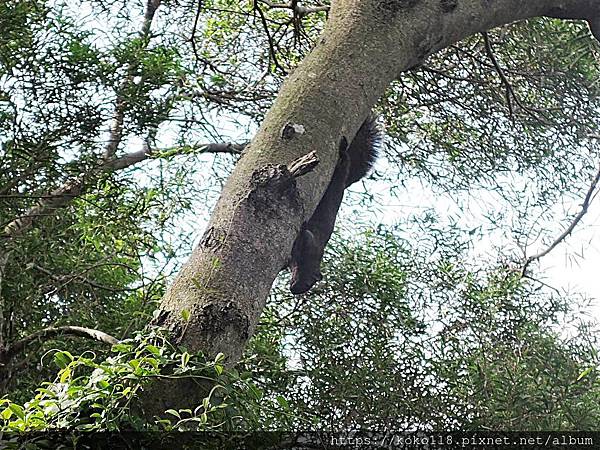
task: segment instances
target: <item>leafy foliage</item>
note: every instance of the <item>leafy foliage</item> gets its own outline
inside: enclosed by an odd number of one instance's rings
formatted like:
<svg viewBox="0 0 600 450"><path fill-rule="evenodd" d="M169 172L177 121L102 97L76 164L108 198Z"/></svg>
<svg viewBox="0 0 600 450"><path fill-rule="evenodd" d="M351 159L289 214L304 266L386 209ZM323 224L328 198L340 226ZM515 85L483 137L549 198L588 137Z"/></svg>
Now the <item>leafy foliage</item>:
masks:
<svg viewBox="0 0 600 450"><path fill-rule="evenodd" d="M139 334L112 347L111 356L101 360L89 351L77 357L66 351L55 351L52 356L55 364L60 369L54 382L48 382L36 390L37 394L23 406L6 399L0 401L3 408L0 417L3 421L3 429L8 432L25 432L68 428L77 431L161 430L165 431L178 430L216 431L225 433L229 430L259 429L275 421L285 422L288 414L279 406L286 403L280 396L276 402L263 398L263 393L251 381L248 373L240 373L234 369L226 369L223 365L223 355L219 355L213 360L207 360L200 355L192 355L171 346L159 330ZM200 404L193 410L167 410L165 417L149 421L144 419L144 412L136 401L138 394L160 378L197 380L199 389L205 386L208 392Z"/></svg>
<svg viewBox="0 0 600 450"><path fill-rule="evenodd" d="M281 291L272 300L269 320L253 341L251 348L257 355L255 364L270 368L260 379L267 392L284 392L299 417L311 417L313 427L319 429L482 429L503 430L594 429L600 418L597 371L598 361L596 330L591 323L575 320L568 336L555 325L575 319L573 301L543 292L507 267L472 270L465 263L470 245L457 230L433 227L417 248L382 228L369 233L359 242L348 243L338 240L325 259L327 280L300 300ZM445 243L432 258L428 246L444 235ZM273 345L265 349L264 340L276 333L281 335L273 354Z"/></svg>

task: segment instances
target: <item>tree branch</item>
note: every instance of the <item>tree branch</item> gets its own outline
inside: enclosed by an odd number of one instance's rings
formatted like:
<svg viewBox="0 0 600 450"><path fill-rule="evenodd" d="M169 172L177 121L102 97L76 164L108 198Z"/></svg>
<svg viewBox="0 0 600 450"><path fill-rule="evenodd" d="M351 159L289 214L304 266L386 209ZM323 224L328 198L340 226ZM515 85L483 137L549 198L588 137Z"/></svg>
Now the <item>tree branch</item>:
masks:
<svg viewBox="0 0 600 450"><path fill-rule="evenodd" d="M528 106L523 103L516 93L513 86L506 75L506 74L495 56L489 36L487 32L483 32L482 34L484 41L486 53L491 61L503 84L506 90L506 95L507 105L509 109L509 116L513 117L514 113L513 103L512 105L512 98L520 108L535 119L544 122L542 123L547 123L546 119L535 114L536 113L543 114L542 110L535 109Z"/></svg>
<svg viewBox="0 0 600 450"><path fill-rule="evenodd" d="M269 53L275 67L281 70L284 75L287 75L287 72L284 67L280 64L278 59L274 41L269 28L265 14L258 4L258 0L254 0L253 10L257 12L259 16L265 32L269 46Z"/></svg>
<svg viewBox="0 0 600 450"><path fill-rule="evenodd" d="M587 212L592 200L593 200L595 191L600 180L600 167L593 179L582 204L581 210L578 213L573 219L569 225L546 249L534 255L527 257L521 269L521 276L525 276L527 269L531 263L540 259L547 255L570 235L582 219Z"/></svg>
<svg viewBox="0 0 600 450"><path fill-rule="evenodd" d="M52 290L52 293L62 289L74 280L79 280L83 283L97 289L113 292L129 292L136 291L140 287L127 287L117 288L100 284L84 276L82 274L92 269L89 268L78 274L70 275L56 275L49 270L36 264L33 264L27 267L33 268L47 275L54 281L61 284L60 286Z"/></svg>
<svg viewBox="0 0 600 450"><path fill-rule="evenodd" d="M109 137L106 145L104 149L103 160L108 161L114 157L123 137L123 124L126 106L127 103L122 92L132 81L136 69L138 65L138 61L132 61L127 65L126 75L120 84L117 90L117 96L111 125L109 129ZM151 27L157 8L160 6L161 0L148 0L145 9L143 22L140 33L144 43L144 49L148 45Z"/></svg>
<svg viewBox="0 0 600 450"><path fill-rule="evenodd" d="M297 2L279 3L272 2L268 0L258 0L262 3L266 5L270 8L277 9L291 9L294 13L300 17L319 12L328 12L331 7L323 5L324 6L305 7L298 4Z"/></svg>
<svg viewBox="0 0 600 450"><path fill-rule="evenodd" d="M6 224L0 238L10 239L20 235L32 226L36 219L51 214L53 210L63 207L84 193L88 182L99 174L122 170L151 158L169 157L181 154L192 153L219 153L240 154L247 144L225 143L209 143L190 146L165 149L149 149L147 142L141 150L129 153L101 163L95 168L84 174L68 182L46 195L42 196L38 204L27 211L22 215Z"/></svg>
<svg viewBox="0 0 600 450"><path fill-rule="evenodd" d="M6 348L0 352L0 361L5 364L18 354L23 352L28 345L37 340L46 339L59 335L68 335L82 337L113 345L119 341L112 336L99 330L76 326L61 326L59 327L49 327L33 333L11 344Z"/></svg>

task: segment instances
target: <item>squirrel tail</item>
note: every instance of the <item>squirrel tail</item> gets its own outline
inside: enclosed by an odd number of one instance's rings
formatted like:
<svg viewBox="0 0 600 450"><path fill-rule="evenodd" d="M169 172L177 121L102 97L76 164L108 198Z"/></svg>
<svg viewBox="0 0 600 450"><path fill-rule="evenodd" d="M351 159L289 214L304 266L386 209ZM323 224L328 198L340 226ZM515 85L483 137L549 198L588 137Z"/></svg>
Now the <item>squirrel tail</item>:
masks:
<svg viewBox="0 0 600 450"><path fill-rule="evenodd" d="M366 119L361 126L348 148L348 152L350 159L350 166L348 176L346 180L346 188L364 177L372 167L377 157L378 153L383 141L383 134L377 124L377 115L371 114Z"/></svg>

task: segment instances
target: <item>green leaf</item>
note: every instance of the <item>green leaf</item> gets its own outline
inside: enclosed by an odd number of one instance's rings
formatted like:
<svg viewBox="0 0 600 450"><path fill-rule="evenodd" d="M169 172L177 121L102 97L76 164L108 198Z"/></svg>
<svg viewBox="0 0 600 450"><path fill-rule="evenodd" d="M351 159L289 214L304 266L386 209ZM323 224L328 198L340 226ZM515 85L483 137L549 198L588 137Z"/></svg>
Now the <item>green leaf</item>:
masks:
<svg viewBox="0 0 600 450"><path fill-rule="evenodd" d="M25 418L25 413L23 407L22 408L19 404L11 403L8 407L16 416L22 420L26 419Z"/></svg>
<svg viewBox="0 0 600 450"><path fill-rule="evenodd" d="M181 311L181 315L184 321L188 321L190 318L190 311L186 309L184 309Z"/></svg>
<svg viewBox="0 0 600 450"><path fill-rule="evenodd" d="M187 352L183 352L181 355L181 365L182 367L186 367L187 366L190 359L190 354Z"/></svg>
<svg viewBox="0 0 600 450"><path fill-rule="evenodd" d="M179 419L181 419L179 412L173 409L167 409L165 412L165 413L170 414L178 418Z"/></svg>
<svg viewBox="0 0 600 450"><path fill-rule="evenodd" d="M69 352L65 351L59 351L54 354L54 358L53 358L56 365L61 369L63 369L67 367L74 359L72 355Z"/></svg>
<svg viewBox="0 0 600 450"><path fill-rule="evenodd" d="M121 353L126 353L131 351L132 350L132 346L127 344L121 343L117 343L112 346L111 351Z"/></svg>
<svg viewBox="0 0 600 450"><path fill-rule="evenodd" d="M136 370L138 369L140 364L140 360L138 359L133 359L129 361L128 362L128 363L132 368Z"/></svg>
<svg viewBox="0 0 600 450"><path fill-rule="evenodd" d="M145 358L144 357L144 361L150 364L154 369L158 369L159 365L159 361L157 359L153 358L147 358L149 357Z"/></svg>
<svg viewBox="0 0 600 450"><path fill-rule="evenodd" d="M13 412L10 407L5 408L0 414L0 415L4 420L8 420L12 417L13 413Z"/></svg>
<svg viewBox="0 0 600 450"><path fill-rule="evenodd" d="M590 367L581 372L576 381L579 381L588 376L594 369L594 367Z"/></svg>
<svg viewBox="0 0 600 450"><path fill-rule="evenodd" d="M146 346L146 350L159 357L161 352L159 348L153 345L150 344Z"/></svg>
<svg viewBox="0 0 600 450"><path fill-rule="evenodd" d="M285 410L289 410L289 404L286 399L282 396L277 396L276 399L280 406L282 406Z"/></svg>
<svg viewBox="0 0 600 450"><path fill-rule="evenodd" d="M61 383L66 383L70 378L72 373L70 369L68 368L64 368L66 369L61 370L60 374L59 379Z"/></svg>

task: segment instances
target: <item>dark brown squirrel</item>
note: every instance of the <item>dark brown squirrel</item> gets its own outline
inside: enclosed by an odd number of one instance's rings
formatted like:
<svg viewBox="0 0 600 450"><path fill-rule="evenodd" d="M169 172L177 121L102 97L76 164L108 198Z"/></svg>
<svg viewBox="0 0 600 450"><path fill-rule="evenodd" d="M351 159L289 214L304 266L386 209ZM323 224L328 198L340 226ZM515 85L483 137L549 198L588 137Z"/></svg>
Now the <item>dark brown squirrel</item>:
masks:
<svg viewBox="0 0 600 450"><path fill-rule="evenodd" d="M291 271L290 291L294 294L301 294L306 292L318 281L322 279L320 265L324 252L325 247L333 231L337 215L345 189L365 176L374 164L382 138L382 134L377 125L377 117L371 114L363 123L349 146L345 137L341 139L339 151L339 159L329 184L325 192L311 218L304 223L293 245L289 267Z"/></svg>

